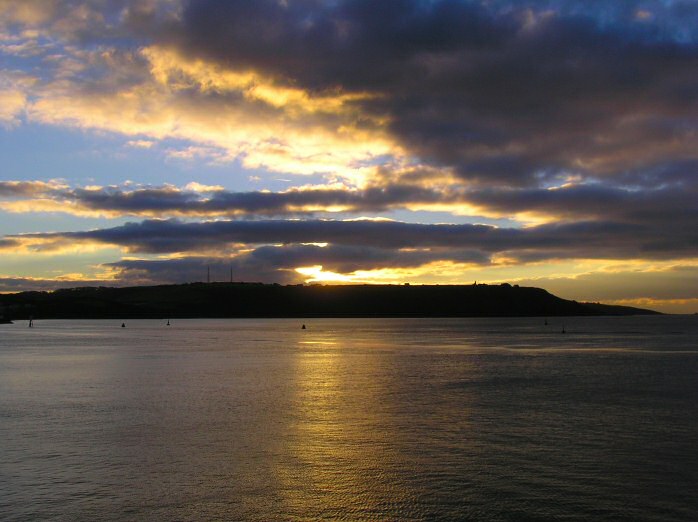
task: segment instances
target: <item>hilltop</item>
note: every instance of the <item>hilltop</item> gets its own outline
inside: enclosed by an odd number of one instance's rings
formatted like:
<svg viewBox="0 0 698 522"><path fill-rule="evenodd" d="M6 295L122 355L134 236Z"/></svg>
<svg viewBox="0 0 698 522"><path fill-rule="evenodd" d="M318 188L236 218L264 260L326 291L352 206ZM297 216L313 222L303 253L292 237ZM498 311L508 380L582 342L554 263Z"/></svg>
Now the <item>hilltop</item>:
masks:
<svg viewBox="0 0 698 522"><path fill-rule="evenodd" d="M0 314L10 319L45 318L173 318L292 317L411 317L559 316L659 314L652 310L577 302L559 298L540 288L503 285L283 285L254 283L192 283L174 285L119 287L84 287L44 292L28 292L0 295Z"/></svg>

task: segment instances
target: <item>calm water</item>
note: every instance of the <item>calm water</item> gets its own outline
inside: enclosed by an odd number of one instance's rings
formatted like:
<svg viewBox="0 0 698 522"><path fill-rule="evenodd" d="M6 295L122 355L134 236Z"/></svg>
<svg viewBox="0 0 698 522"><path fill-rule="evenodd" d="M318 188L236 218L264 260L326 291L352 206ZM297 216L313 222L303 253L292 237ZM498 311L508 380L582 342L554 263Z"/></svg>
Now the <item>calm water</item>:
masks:
<svg viewBox="0 0 698 522"><path fill-rule="evenodd" d="M514 319L305 320L308 330L300 330L300 320L175 320L169 328L161 321L129 321L123 330L116 321L40 321L30 330L25 323L0 326L0 518L4 520L599 520L698 520L698 315L665 317L564 319L567 334L561 334L562 320Z"/></svg>

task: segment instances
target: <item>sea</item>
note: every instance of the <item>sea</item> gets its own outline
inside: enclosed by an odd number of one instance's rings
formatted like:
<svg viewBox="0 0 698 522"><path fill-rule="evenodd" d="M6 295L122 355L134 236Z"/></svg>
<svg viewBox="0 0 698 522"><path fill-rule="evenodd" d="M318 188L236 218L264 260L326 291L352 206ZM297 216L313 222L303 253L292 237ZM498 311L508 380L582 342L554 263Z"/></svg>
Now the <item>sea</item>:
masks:
<svg viewBox="0 0 698 522"><path fill-rule="evenodd" d="M465 520L506 521L563 520L698 521L698 316L671 316L564 318L365 319L266 319L170 320L104 320L37 320L30 329L25 321L0 326L0 519L4 521L148 521Z"/></svg>

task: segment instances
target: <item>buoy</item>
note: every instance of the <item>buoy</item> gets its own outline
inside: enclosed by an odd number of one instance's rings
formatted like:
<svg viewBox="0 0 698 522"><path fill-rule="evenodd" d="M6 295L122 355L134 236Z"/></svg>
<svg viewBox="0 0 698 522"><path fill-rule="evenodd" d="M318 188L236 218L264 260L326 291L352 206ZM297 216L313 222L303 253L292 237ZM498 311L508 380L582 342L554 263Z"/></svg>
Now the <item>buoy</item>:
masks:
<svg viewBox="0 0 698 522"><path fill-rule="evenodd" d="M305 330L306 329L306 325L304 323L301 328L301 329Z"/></svg>
<svg viewBox="0 0 698 522"><path fill-rule="evenodd" d="M170 322L168 318L167 325L168 326L170 326Z"/></svg>
<svg viewBox="0 0 698 522"><path fill-rule="evenodd" d="M125 328L126 324L125 326L125 323L122 323L121 327L124 328Z"/></svg>

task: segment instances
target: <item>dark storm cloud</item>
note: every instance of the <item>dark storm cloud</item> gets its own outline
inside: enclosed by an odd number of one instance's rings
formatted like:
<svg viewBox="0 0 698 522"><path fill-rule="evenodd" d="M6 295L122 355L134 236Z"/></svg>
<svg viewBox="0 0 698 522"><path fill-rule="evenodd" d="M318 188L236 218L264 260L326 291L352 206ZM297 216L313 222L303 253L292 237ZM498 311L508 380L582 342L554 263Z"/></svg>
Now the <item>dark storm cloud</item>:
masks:
<svg viewBox="0 0 698 522"><path fill-rule="evenodd" d="M359 102L364 111L389 117L391 133L425 162L454 167L466 179L495 184L534 185L565 170L606 177L635 172L644 163L695 156L695 134L698 111L698 48L696 44L696 8L685 2L624 2L618 7L605 2L498 2L401 0L386 2L346 0L336 2L256 0L204 0L189 3L183 14L182 29L174 40L185 52L215 60L229 67L261 70L315 92L334 89L379 94L376 98Z"/></svg>
<svg viewBox="0 0 698 522"><path fill-rule="evenodd" d="M428 248L442 250L441 259L449 259L449 251L479 251L483 257L501 253L514 259L529 260L576 258L646 258L665 259L674 256L695 256L698 252L698 228L602 221L542 225L525 229L499 228L481 225L434 225L379 221L328 221L318 220L296 221L269 220L265 221L215 221L199 223L187 223L174 220L147 220L140 223L129 223L117 227L81 232L25 234L7 238L16 241L40 241L38 248L49 249L52 243L59 245L80 241L119 245L135 252L154 253L220 251L235 249L237 245L321 243L359 247L393 249Z"/></svg>

